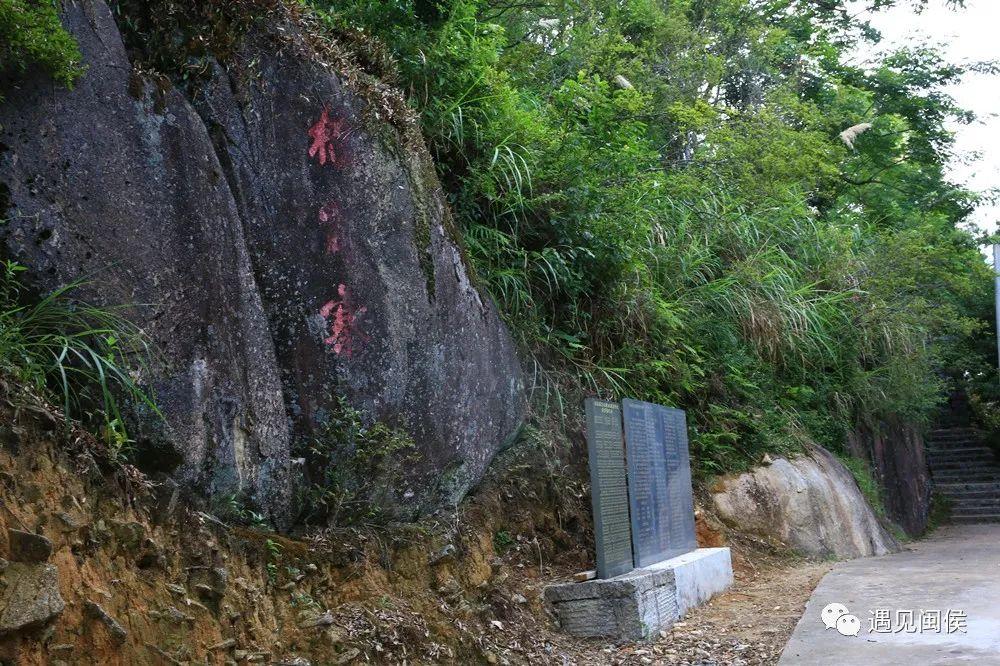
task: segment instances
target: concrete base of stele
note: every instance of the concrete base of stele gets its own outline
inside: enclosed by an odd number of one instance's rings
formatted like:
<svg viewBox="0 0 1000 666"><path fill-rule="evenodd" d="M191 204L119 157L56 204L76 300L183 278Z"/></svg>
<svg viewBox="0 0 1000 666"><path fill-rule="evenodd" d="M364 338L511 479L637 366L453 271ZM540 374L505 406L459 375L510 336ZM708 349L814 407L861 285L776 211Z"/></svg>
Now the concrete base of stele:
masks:
<svg viewBox="0 0 1000 666"><path fill-rule="evenodd" d="M544 589L544 600L557 619L562 630L576 636L636 641L654 638L663 630L671 626L691 609L730 587L733 581L730 548L702 548L613 578L552 585Z"/></svg>

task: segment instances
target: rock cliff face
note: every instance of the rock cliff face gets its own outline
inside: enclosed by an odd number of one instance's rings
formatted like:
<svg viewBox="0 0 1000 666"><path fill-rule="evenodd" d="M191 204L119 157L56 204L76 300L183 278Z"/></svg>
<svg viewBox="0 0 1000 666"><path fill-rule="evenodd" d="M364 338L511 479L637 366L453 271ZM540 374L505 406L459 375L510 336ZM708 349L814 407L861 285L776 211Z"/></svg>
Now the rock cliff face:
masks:
<svg viewBox="0 0 1000 666"><path fill-rule="evenodd" d="M808 455L789 459L779 458L769 465L739 476L723 479L713 491L712 500L722 519L742 530L776 540L804 554L817 557L853 558L897 552L900 546L878 519L862 494L850 472L829 452L819 447L811 447Z"/></svg>
<svg viewBox="0 0 1000 666"><path fill-rule="evenodd" d="M925 452L923 436L915 427L899 421L883 421L872 425L862 424L848 437L848 446L853 455L869 461L882 488L886 512L889 517L912 536L920 535L926 528L930 510L931 484Z"/></svg>
<svg viewBox="0 0 1000 666"><path fill-rule="evenodd" d="M290 451L322 430L343 394L368 417L407 431L416 443L416 462L408 467L394 506L404 516L462 497L521 421L521 375L513 346L491 303L474 289L455 242L446 231L448 213L419 137L407 136L366 112L366 102L319 62L307 41L289 24L276 33L250 35L246 47L215 66L208 82L192 100L160 78L145 77L133 69L112 14L102 1L67 4L62 21L79 41L88 71L72 91L39 78L20 83L0 109L0 214L10 220L1 233L9 256L27 265L38 288L47 289L84 277L88 299L110 304L135 303L134 315L154 340L160 353L149 377L166 418L141 430L142 464L169 470L205 497L244 495L281 522L288 520L295 479Z"/></svg>

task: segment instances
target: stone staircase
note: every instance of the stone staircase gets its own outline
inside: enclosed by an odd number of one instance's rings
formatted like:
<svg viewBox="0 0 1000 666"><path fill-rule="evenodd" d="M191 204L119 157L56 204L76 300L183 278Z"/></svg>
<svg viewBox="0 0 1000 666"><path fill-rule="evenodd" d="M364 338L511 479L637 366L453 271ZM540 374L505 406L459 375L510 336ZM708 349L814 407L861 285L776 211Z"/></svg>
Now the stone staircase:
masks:
<svg viewBox="0 0 1000 666"><path fill-rule="evenodd" d="M973 428L949 428L931 431L927 439L927 459L936 491L951 501L951 520L956 523L1000 522L1000 464L991 449L983 444L981 433Z"/></svg>

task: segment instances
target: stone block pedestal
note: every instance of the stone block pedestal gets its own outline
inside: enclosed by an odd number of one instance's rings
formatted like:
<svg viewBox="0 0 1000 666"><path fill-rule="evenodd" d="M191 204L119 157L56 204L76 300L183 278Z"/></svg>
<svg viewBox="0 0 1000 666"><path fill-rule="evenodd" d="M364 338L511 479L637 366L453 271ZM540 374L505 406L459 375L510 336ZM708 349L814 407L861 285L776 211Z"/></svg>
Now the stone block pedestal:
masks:
<svg viewBox="0 0 1000 666"><path fill-rule="evenodd" d="M655 637L658 632L671 626L691 609L728 588L734 582L729 548L703 548L613 578L552 585L544 589L545 601L557 618L562 630L579 637L598 637L637 641Z"/></svg>

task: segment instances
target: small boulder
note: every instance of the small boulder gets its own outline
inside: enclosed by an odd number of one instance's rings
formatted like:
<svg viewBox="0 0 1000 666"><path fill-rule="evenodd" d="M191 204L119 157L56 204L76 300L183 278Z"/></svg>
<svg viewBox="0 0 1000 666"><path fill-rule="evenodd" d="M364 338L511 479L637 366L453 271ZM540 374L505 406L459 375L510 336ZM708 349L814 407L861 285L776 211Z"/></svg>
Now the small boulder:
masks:
<svg viewBox="0 0 1000 666"><path fill-rule="evenodd" d="M314 610L309 610L299 613L300 620L298 625L302 628L324 627L332 625L334 622L333 614L328 610L321 613Z"/></svg>
<svg viewBox="0 0 1000 666"><path fill-rule="evenodd" d="M453 559L457 549L454 544L447 544L438 552L430 557L429 564L433 566L447 562Z"/></svg>
<svg viewBox="0 0 1000 666"><path fill-rule="evenodd" d="M31 629L43 626L59 615L65 609L65 603L58 590L58 572L55 566L47 564L26 564L19 561L11 564L3 571L2 578L5 586L0 595L0 635Z"/></svg>
<svg viewBox="0 0 1000 666"><path fill-rule="evenodd" d="M774 459L770 464L741 475L721 478L712 493L712 499L717 513L724 522L742 531L780 542L803 554L814 557L833 557L845 559L885 554L900 551L900 546L866 501L850 471L831 453L819 446L808 446L805 455Z"/></svg>
<svg viewBox="0 0 1000 666"><path fill-rule="evenodd" d="M138 551L146 536L146 529L141 523L134 521L125 522L111 521L111 530L114 535L120 550L124 552L134 552Z"/></svg>
<svg viewBox="0 0 1000 666"><path fill-rule="evenodd" d="M85 612L88 616L101 622L106 626L115 644L120 645L124 643L127 637L127 630L99 604L88 600L84 605Z"/></svg>
<svg viewBox="0 0 1000 666"><path fill-rule="evenodd" d="M143 539L140 553L136 560L136 566L142 569L148 569L153 568L166 569L167 565L167 560L163 550L154 540L147 537Z"/></svg>
<svg viewBox="0 0 1000 666"><path fill-rule="evenodd" d="M217 602L224 596L228 587L228 571L222 567L211 567L198 566L189 568L187 585L196 591L203 600Z"/></svg>
<svg viewBox="0 0 1000 666"><path fill-rule="evenodd" d="M10 558L15 561L32 564L46 562L51 555L53 547L51 541L43 535L8 528L8 539L10 551Z"/></svg>

